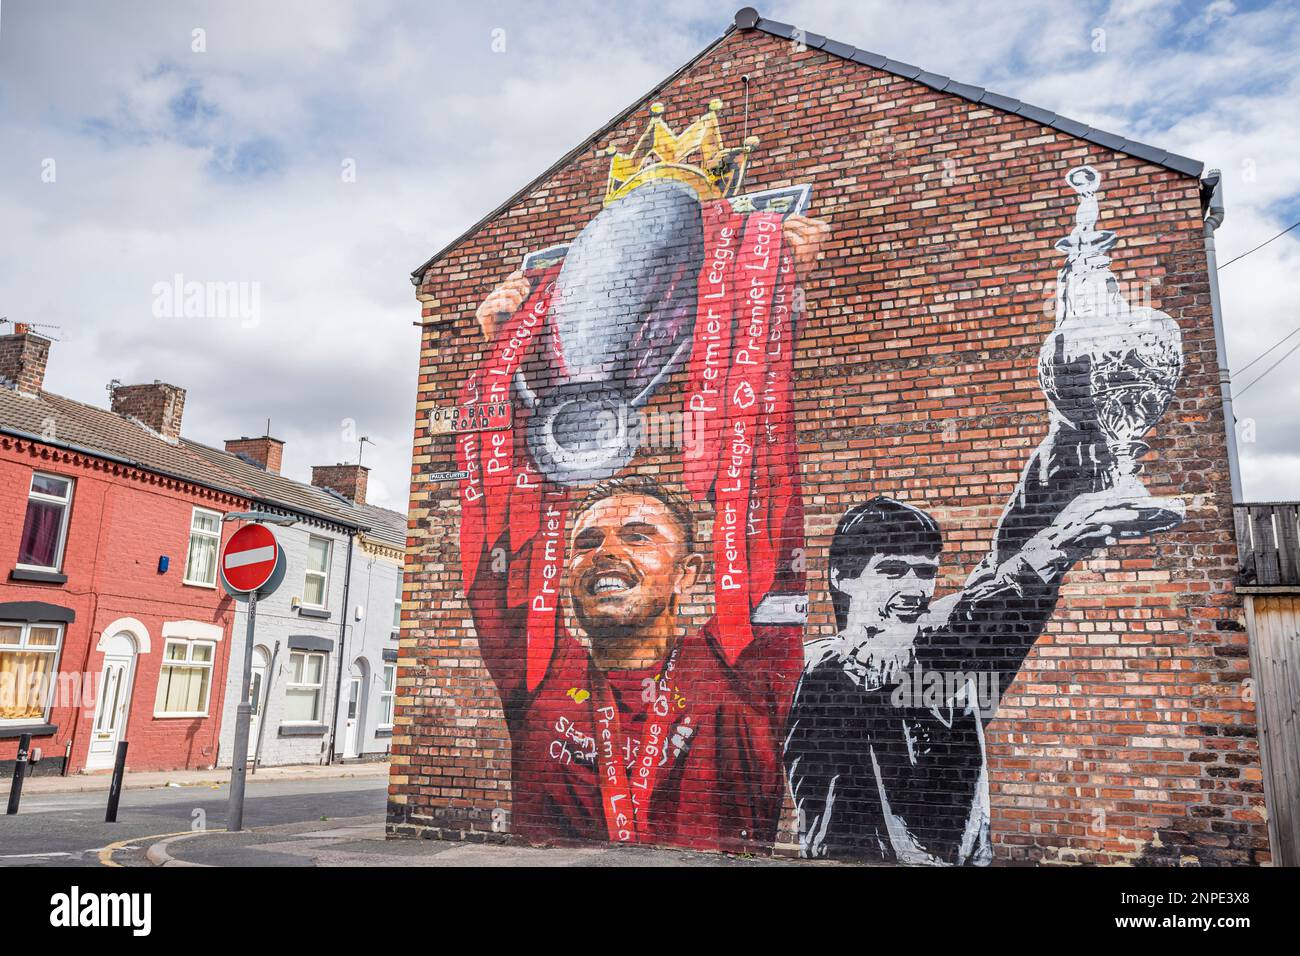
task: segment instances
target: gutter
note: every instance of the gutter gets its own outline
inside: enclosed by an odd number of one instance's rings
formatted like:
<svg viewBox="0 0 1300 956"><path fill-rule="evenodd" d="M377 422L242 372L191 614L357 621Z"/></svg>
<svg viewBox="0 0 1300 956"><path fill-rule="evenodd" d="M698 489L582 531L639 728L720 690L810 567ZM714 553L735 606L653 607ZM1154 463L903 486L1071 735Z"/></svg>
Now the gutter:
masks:
<svg viewBox="0 0 1300 956"><path fill-rule="evenodd" d="M1243 502L1243 494L1236 434L1236 418L1234 412L1219 285L1217 274L1218 269L1215 242L1215 232L1223 222L1225 217L1221 171L1212 169L1203 183L1203 190L1209 194L1205 204L1204 238L1219 381L1225 428L1232 500L1235 505Z"/></svg>
<svg viewBox="0 0 1300 956"><path fill-rule="evenodd" d="M338 518L332 517L306 510L296 506L288 506L282 501L254 496L245 495L242 497L248 497L254 504L269 507L290 514L295 514L346 530L351 534L371 530L369 526L350 523Z"/></svg>

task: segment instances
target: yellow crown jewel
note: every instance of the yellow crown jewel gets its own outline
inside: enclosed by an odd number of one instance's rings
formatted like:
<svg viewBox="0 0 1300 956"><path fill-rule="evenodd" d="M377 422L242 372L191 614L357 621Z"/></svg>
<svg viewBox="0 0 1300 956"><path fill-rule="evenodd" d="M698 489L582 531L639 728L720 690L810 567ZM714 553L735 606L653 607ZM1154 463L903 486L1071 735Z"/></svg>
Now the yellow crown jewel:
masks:
<svg viewBox="0 0 1300 956"><path fill-rule="evenodd" d="M652 119L630 153L621 153L612 145L602 152L611 157L607 190L604 200L606 206L650 182L665 179L680 181L694 189L702 200L714 200L734 196L741 187L750 154L759 141L755 135L747 138L739 148L724 148L717 116L723 105L721 100L713 99L706 112L679 135L675 134L662 118L664 107L662 103L653 103L650 108ZM686 160L698 152L698 159L692 162Z"/></svg>

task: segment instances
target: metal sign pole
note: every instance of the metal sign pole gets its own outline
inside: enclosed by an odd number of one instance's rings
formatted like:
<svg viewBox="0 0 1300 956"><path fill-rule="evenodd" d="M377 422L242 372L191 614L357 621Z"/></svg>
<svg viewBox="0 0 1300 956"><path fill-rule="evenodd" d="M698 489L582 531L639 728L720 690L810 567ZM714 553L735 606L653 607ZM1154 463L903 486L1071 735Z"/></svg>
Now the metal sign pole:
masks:
<svg viewBox="0 0 1300 956"><path fill-rule="evenodd" d="M242 674L240 702L237 708L235 731L232 755L232 766L227 829L231 832L242 831L242 822L251 712L250 693L257 595L256 589L248 594L246 642Z"/></svg>

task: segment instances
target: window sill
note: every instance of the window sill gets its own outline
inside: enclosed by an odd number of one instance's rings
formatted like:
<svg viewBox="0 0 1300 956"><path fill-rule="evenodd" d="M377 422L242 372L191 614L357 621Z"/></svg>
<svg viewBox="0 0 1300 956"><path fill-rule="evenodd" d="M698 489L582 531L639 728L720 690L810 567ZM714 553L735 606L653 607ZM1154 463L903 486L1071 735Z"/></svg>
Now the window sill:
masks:
<svg viewBox="0 0 1300 956"><path fill-rule="evenodd" d="M315 608L304 606L299 606L297 610L300 617L304 617L324 620L328 620L332 616L330 610L323 608Z"/></svg>
<svg viewBox="0 0 1300 956"><path fill-rule="evenodd" d="M182 583L184 586L200 588L208 590L217 590L216 582L210 583L198 581L193 581L182 579Z"/></svg>
<svg viewBox="0 0 1300 956"><path fill-rule="evenodd" d="M10 571L9 577L11 581L19 581L54 584L65 584L68 579L66 575L56 571L20 567L16 567Z"/></svg>
<svg viewBox="0 0 1300 956"><path fill-rule="evenodd" d="M198 713L163 713L155 712L153 716L155 720L187 719L191 720L198 719L205 719L209 717L208 712Z"/></svg>
<svg viewBox="0 0 1300 956"><path fill-rule="evenodd" d="M380 727L375 730L375 738L391 738L393 735L393 727L389 726L390 727Z"/></svg>
<svg viewBox="0 0 1300 956"><path fill-rule="evenodd" d="M320 723L314 724L281 724L278 729L278 737L315 736L322 736L328 729L327 725Z"/></svg>
<svg viewBox="0 0 1300 956"><path fill-rule="evenodd" d="M29 733L33 738L54 736L58 730L58 725L46 723L0 725L0 739L8 739L20 737Z"/></svg>

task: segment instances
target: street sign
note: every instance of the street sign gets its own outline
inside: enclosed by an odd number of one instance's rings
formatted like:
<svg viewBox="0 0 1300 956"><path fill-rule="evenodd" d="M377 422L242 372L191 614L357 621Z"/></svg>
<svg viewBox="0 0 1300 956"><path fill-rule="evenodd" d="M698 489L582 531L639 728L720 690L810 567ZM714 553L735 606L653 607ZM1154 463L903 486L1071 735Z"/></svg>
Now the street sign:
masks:
<svg viewBox="0 0 1300 956"><path fill-rule="evenodd" d="M512 405L506 401L491 402L476 402L464 405L434 407L429 414L430 433L435 435L502 430L511 426L512 420Z"/></svg>
<svg viewBox="0 0 1300 956"><path fill-rule="evenodd" d="M280 557L279 545L270 529L260 524L249 524L239 529L229 540L221 556L220 568L223 584L228 592L241 594L259 590L271 580Z"/></svg>
<svg viewBox="0 0 1300 956"><path fill-rule="evenodd" d="M281 547L275 569L267 583L260 587L255 593L261 598L267 598L276 592L283 582L287 564L284 548ZM246 605L254 592L242 592L231 589L225 582L224 572L221 576L223 584L227 592L238 604Z"/></svg>

